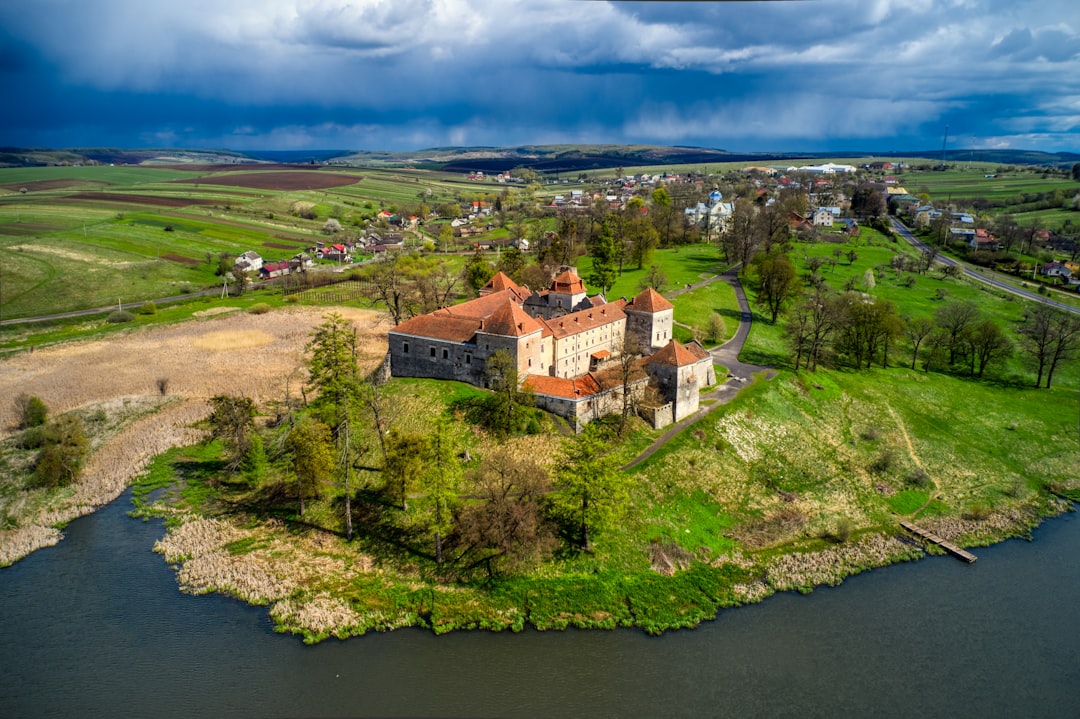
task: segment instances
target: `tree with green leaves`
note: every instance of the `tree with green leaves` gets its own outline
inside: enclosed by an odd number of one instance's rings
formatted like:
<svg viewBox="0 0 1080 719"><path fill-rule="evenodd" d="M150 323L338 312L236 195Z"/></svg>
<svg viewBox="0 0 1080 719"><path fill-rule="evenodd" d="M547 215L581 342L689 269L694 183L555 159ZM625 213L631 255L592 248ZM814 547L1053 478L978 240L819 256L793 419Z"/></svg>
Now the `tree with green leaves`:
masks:
<svg viewBox="0 0 1080 719"><path fill-rule="evenodd" d="M524 268L526 264L526 259L520 249L514 246L510 246L501 251L500 258L497 266L499 270L515 281L518 281L520 273Z"/></svg>
<svg viewBox="0 0 1080 719"><path fill-rule="evenodd" d="M654 190L651 195L652 204L651 223L655 229L657 238L662 241L664 246L671 246L672 231L676 214L671 195L665 187L661 185ZM640 263L637 269L641 269Z"/></svg>
<svg viewBox="0 0 1080 719"><path fill-rule="evenodd" d="M321 486L331 480L335 465L332 435L328 426L311 416L302 416L293 425L286 438L286 447L291 457L292 468L296 478L299 513L302 517L305 510L305 497L318 498Z"/></svg>
<svg viewBox="0 0 1080 719"><path fill-rule="evenodd" d="M649 219L638 210L625 219L624 226L625 241L628 249L629 258L637 265L638 270L643 269L645 263L651 259L652 253L659 243L660 238L657 229Z"/></svg>
<svg viewBox="0 0 1080 719"><path fill-rule="evenodd" d="M14 400L15 410L19 419L18 424L18 429L26 429L43 425L46 421L48 416L48 409L43 400L36 396L32 396L21 392Z"/></svg>
<svg viewBox="0 0 1080 719"><path fill-rule="evenodd" d="M350 324L340 315L332 312L324 316L324 321L312 333L308 348L310 355L308 363L309 382L319 393L313 405L318 417L328 426L337 445L335 469L344 491L344 514L347 539L351 540L353 533L351 505L353 475L355 471L355 458L365 450L356 446L358 437L354 430L357 405L364 383L360 375L356 357L356 335Z"/></svg>
<svg viewBox="0 0 1080 719"><path fill-rule="evenodd" d="M772 325L776 323L777 318L781 311L801 294L802 286L795 268L789 257L784 254L774 253L768 254L762 253L755 258L751 266L756 282L756 303L769 311Z"/></svg>
<svg viewBox="0 0 1080 719"><path fill-rule="evenodd" d="M323 409L322 420L332 428L340 421L350 396L356 392L360 379L356 356L356 336L352 325L337 312L331 312L323 316L323 322L312 331L307 347L310 354L308 362L309 385L319 393L314 405Z"/></svg>
<svg viewBox="0 0 1080 719"><path fill-rule="evenodd" d="M611 453L611 444L603 429L595 424L589 424L584 431L569 441L559 464L556 481L557 492L553 496L555 504L576 535L578 547L584 551L591 547L591 537L612 525L619 515L626 499L626 488L615 459Z"/></svg>
<svg viewBox="0 0 1080 719"><path fill-rule="evenodd" d="M512 434L519 423L519 417L523 409L533 404L530 393L522 391L519 385L519 373L515 357L508 350L500 349L493 353L486 361L484 372L486 386L493 392L486 405L485 421L488 427L504 438Z"/></svg>
<svg viewBox="0 0 1080 719"><path fill-rule="evenodd" d="M988 365L1003 361L1012 351L1013 343L996 322L988 318L977 323L966 336L969 347L971 374L981 379Z"/></svg>
<svg viewBox="0 0 1080 719"><path fill-rule="evenodd" d="M428 442L426 437L418 434L401 432L393 427L386 438L386 456L382 472L385 491L390 495L394 496L401 511L408 511L408 494L416 487L424 473L428 452Z"/></svg>
<svg viewBox="0 0 1080 719"><path fill-rule="evenodd" d="M598 237L592 244L590 251L592 258L592 271L588 278L589 283L600 290L605 295L614 283L617 277L621 248L615 232L617 219L609 217L604 220Z"/></svg>
<svg viewBox="0 0 1080 719"><path fill-rule="evenodd" d="M475 291L481 288L495 275L496 271L495 267L488 261L479 250L470 257L465 266L463 272L466 284Z"/></svg>
<svg viewBox="0 0 1080 719"><path fill-rule="evenodd" d="M722 315L717 312L713 312L710 316L707 328L707 337L712 344L720 344L726 337L726 324Z"/></svg>
<svg viewBox="0 0 1080 719"><path fill-rule="evenodd" d="M255 405L253 400L247 396L218 395L210 399L211 411L209 420L211 438L222 440L225 447L226 465L229 472L234 473L250 452L255 431Z"/></svg>
<svg viewBox="0 0 1080 719"><path fill-rule="evenodd" d="M443 251L447 251L453 241L453 229L449 223L445 223L441 225L438 237L439 246Z"/></svg>
<svg viewBox="0 0 1080 719"><path fill-rule="evenodd" d="M444 538L449 535L453 528L453 512L458 503L458 494L462 478L462 468L451 436L449 419L444 415L438 419L434 432L428 437L427 445L428 453L425 462L425 469L419 478L420 484L426 496L431 515L429 525L434 540L435 558L437 564L443 564L443 548Z"/></svg>

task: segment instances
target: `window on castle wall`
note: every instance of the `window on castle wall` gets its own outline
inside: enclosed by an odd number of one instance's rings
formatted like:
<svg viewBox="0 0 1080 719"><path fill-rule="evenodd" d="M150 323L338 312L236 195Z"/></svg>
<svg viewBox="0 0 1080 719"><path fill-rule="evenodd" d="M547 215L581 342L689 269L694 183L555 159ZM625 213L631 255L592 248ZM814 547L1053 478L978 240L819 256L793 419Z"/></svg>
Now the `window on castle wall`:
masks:
<svg viewBox="0 0 1080 719"><path fill-rule="evenodd" d="M465 357L465 363L467 364L471 364L471 355L468 355L468 353Z"/></svg>
<svg viewBox="0 0 1080 719"><path fill-rule="evenodd" d="M407 342L403 343L403 351L404 355L409 353L409 344L410 343Z"/></svg>
<svg viewBox="0 0 1080 719"><path fill-rule="evenodd" d="M434 358L436 355L436 348L431 346L430 351L430 357Z"/></svg>
<svg viewBox="0 0 1080 719"><path fill-rule="evenodd" d="M443 359L448 359L449 353L448 354L448 349L443 349L443 351L442 355Z"/></svg>

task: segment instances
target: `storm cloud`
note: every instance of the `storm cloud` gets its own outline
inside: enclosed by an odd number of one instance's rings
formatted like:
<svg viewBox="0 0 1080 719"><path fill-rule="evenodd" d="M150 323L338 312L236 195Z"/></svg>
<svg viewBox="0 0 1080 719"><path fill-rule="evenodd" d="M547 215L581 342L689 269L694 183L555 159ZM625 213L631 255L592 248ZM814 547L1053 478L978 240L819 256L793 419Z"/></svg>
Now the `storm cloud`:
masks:
<svg viewBox="0 0 1080 719"><path fill-rule="evenodd" d="M134 0L37 0L0 5L0 76L10 101L0 117L0 144L66 147L103 145L260 149L412 149L448 145L503 145L548 142L662 143L744 150L898 150L935 148L946 124L955 145L1080 151L1080 12L1071 0L818 0L759 2L607 2L592 0L187 0L182 3L150 3Z"/></svg>

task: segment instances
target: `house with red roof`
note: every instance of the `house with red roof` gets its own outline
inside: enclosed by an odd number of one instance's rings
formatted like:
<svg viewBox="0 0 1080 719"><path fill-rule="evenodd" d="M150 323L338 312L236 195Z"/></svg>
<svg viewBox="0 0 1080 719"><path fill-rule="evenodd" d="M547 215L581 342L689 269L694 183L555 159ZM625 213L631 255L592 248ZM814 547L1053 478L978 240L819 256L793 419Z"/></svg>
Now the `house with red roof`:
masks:
<svg viewBox="0 0 1080 719"><path fill-rule="evenodd" d="M629 301L607 302L603 295L588 297L584 283L572 268L564 268L545 291L534 292L498 272L481 290L478 298L407 320L388 332L390 369L392 376L450 379L485 387L485 366L493 354L503 349L514 358L523 385L534 392L538 406L573 420L576 427L621 407L623 392L643 393L645 385L653 381L670 407L657 415L676 421L697 408L699 388L716 382L711 357L696 343L685 347L671 339L674 306L650 287ZM627 332L633 335L646 358L640 360L631 388L624 388L621 376L614 380L611 372L623 350Z"/></svg>

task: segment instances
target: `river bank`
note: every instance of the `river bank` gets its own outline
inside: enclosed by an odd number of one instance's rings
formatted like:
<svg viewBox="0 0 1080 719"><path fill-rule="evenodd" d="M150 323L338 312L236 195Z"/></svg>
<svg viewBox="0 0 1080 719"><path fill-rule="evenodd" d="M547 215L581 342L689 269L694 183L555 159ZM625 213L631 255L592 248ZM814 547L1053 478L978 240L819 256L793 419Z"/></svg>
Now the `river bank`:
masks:
<svg viewBox="0 0 1080 719"><path fill-rule="evenodd" d="M766 552L723 554L707 563L687 562L682 568L621 573L537 573L476 583L442 582L415 567L404 571L381 562L333 533L245 515L225 519L178 512L165 501L144 507L143 512L166 518L169 529L153 548L174 568L181 591L195 595L222 593L253 605L266 606L277 631L299 634L309 643L410 627L429 629L437 634L463 629L510 631L635 627L657 634L714 619L721 609L760 602L774 594L793 590L808 593L821 586L834 586L859 573L942 553L938 548L922 544L898 528L888 532L869 531L823 548L818 541L813 550L775 547ZM1051 496L1046 501L1000 512L980 519L928 518L924 527L963 546L982 546L1029 535L1044 518L1071 510L1071 503Z"/></svg>
<svg viewBox="0 0 1080 719"><path fill-rule="evenodd" d="M132 521L130 493L93 514L71 522L64 541L0 572L0 645L0 690L6 714L31 719L54 716L179 718L192 716L269 717L325 716L700 717L722 713L750 717L851 715L896 718L918 715L981 719L1035 715L1063 719L1080 714L1080 652L1073 627L1080 625L1080 512L1044 522L1033 532L1034 542L1008 541L982 550L974 566L939 556L850 577L841 587L776 594L767 601L720 613L694 630L650 636L641 631L453 632L436 638L430 630L408 629L308 646L295 636L275 634L267 611L221 595L194 597L177 591L175 573L149 547L165 533L161 520ZM133 688L131 670L138 666L155 666Z"/></svg>

